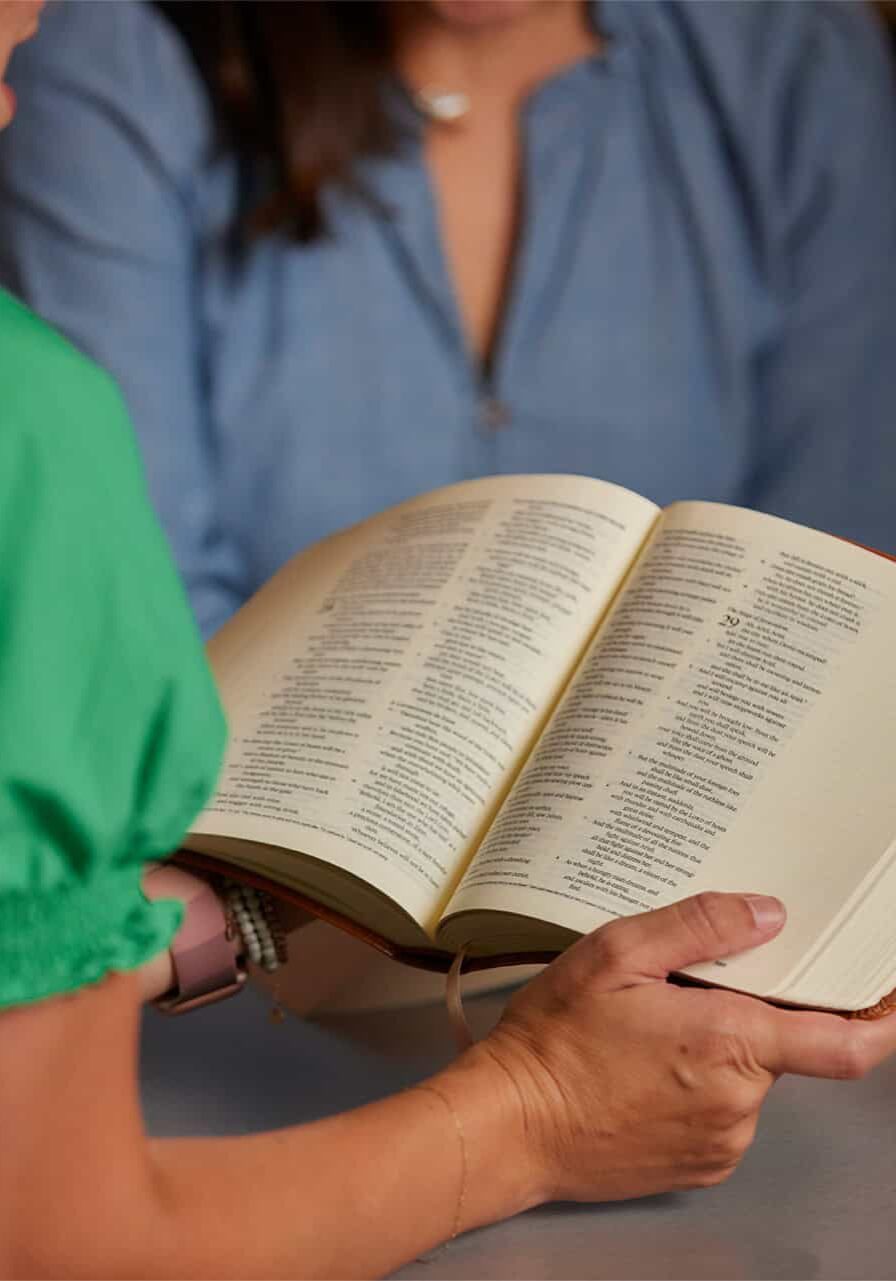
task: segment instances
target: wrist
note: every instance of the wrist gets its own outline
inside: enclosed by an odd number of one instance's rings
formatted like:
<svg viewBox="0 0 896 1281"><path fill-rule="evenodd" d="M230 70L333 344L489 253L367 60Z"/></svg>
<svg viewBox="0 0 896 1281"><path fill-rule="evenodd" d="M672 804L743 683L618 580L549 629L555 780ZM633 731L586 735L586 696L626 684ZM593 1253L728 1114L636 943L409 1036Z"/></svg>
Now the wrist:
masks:
<svg viewBox="0 0 896 1281"><path fill-rule="evenodd" d="M174 975L173 961L170 949L167 947L141 966L137 972L142 1002L152 1002L163 996L173 988L175 980Z"/></svg>
<svg viewBox="0 0 896 1281"><path fill-rule="evenodd" d="M143 1002L152 1002L163 996L173 989L176 981L171 945L169 945L136 970ZM152 891L151 878L156 871L165 865L157 861L146 863L140 884L144 895L151 902L155 896Z"/></svg>
<svg viewBox="0 0 896 1281"><path fill-rule="evenodd" d="M465 1176L460 1231L466 1231L515 1215L544 1202L547 1183L538 1154L527 1133L521 1098L512 1077L485 1041L474 1046L426 1084L438 1090L455 1114L464 1150Z"/></svg>
<svg viewBox="0 0 896 1281"><path fill-rule="evenodd" d="M177 866L166 863L147 866L143 879L142 890L147 900L166 899L180 901L184 910L182 922L167 951L149 962L140 977L144 993L164 1013L180 1013L238 993L246 976L242 935L233 929L224 902L211 882ZM261 956L258 937L253 933L252 941Z"/></svg>

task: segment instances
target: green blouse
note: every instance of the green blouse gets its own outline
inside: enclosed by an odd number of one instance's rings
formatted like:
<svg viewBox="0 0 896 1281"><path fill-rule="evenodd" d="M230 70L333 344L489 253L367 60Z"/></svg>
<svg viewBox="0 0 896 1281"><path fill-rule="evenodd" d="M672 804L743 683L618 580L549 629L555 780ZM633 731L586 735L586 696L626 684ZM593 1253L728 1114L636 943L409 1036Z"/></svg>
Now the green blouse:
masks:
<svg viewBox="0 0 896 1281"><path fill-rule="evenodd" d="M181 913L176 902L148 903L140 890L141 864L173 850L214 785L225 738L224 721L198 636L165 543L148 504L135 444L121 398L109 378L8 295L0 293L0 1008L78 989L112 971L135 968L168 944Z"/></svg>

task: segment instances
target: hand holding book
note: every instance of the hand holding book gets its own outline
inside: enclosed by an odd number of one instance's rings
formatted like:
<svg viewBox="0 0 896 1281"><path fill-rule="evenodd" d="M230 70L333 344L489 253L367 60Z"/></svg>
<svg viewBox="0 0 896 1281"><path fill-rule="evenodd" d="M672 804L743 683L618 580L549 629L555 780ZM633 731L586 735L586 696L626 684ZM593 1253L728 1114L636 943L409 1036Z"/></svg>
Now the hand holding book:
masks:
<svg viewBox="0 0 896 1281"><path fill-rule="evenodd" d="M861 1077L896 1048L896 1019L848 1022L831 1014L781 1009L730 991L676 987L664 981L669 973L734 954L762 954L785 922L780 902L759 896L704 894L652 912L619 919L582 938L514 997L496 1030L437 1079L465 1127L475 1125L481 1088L473 1088L477 1066L491 1082L490 1113L507 1119L500 1140L504 1169L526 1172L527 1205L553 1199L606 1201L719 1183L731 1174L753 1139L761 1106L776 1077L789 1072L828 1078ZM464 1228L486 1221L472 1207Z"/></svg>

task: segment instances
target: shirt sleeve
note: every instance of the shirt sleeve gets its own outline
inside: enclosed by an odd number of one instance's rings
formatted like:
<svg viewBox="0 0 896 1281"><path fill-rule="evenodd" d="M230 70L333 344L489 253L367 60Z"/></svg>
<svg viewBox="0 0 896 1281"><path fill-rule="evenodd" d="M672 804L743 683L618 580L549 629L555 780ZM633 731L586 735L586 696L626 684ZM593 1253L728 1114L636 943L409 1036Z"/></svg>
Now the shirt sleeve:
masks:
<svg viewBox="0 0 896 1281"><path fill-rule="evenodd" d="M870 10L860 4L781 7L800 34L793 60L794 72L778 81L777 120L769 181L777 193L773 280L782 303L783 331L760 368L758 416L762 442L753 493L758 507L890 551L896 551L896 351L893 322L896 299L896 97L891 64Z"/></svg>
<svg viewBox="0 0 896 1281"><path fill-rule="evenodd" d="M180 916L175 902L148 903L140 890L142 864L173 850L214 785L224 741L223 718L195 625L149 505L124 408L109 380L21 309L12 343L0 327L0 758L0 1008L78 989L112 971L137 967L169 942Z"/></svg>
<svg viewBox="0 0 896 1281"><path fill-rule="evenodd" d="M201 242L195 174L213 156L214 140L207 101L187 52L172 29L150 4L58 4L47 11L38 36L16 51L9 70L20 104L14 125L0 137L0 279L111 374L123 392L140 443L151 499L167 534L201 629L208 636L245 598L239 559L217 513L200 290Z"/></svg>

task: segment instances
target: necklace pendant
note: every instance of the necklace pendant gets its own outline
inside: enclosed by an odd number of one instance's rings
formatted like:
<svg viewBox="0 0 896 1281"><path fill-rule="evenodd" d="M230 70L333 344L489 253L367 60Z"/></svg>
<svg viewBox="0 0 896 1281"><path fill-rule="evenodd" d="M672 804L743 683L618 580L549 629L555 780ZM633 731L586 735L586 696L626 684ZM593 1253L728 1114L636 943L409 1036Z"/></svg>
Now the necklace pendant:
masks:
<svg viewBox="0 0 896 1281"><path fill-rule="evenodd" d="M463 119L470 112L471 104L469 96L462 92L423 89L416 92L414 96L415 104L420 112L429 119L438 123L453 124Z"/></svg>

